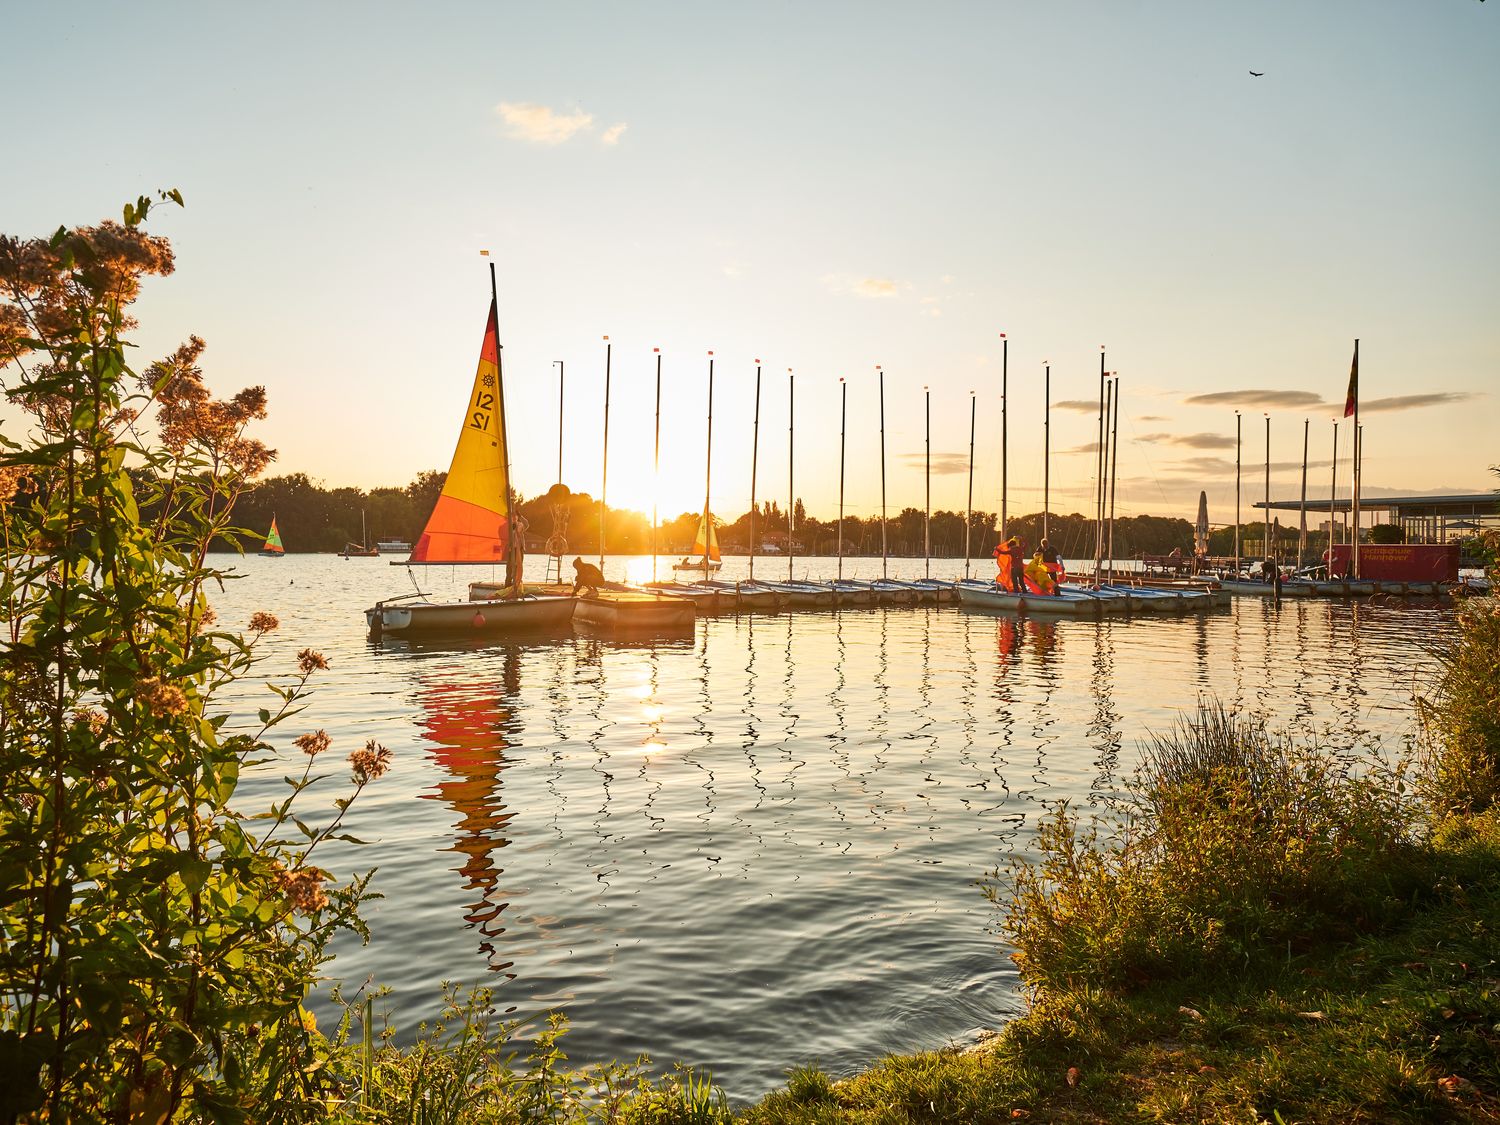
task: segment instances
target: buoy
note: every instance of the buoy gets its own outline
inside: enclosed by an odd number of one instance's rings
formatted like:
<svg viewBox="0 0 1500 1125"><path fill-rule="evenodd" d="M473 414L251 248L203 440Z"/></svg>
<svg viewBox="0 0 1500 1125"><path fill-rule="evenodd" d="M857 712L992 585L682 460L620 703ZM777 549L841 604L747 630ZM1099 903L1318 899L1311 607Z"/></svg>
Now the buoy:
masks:
<svg viewBox="0 0 1500 1125"><path fill-rule="evenodd" d="M482 628L486 623L486 619L482 612L476 611L472 619L472 625L476 628Z"/></svg>

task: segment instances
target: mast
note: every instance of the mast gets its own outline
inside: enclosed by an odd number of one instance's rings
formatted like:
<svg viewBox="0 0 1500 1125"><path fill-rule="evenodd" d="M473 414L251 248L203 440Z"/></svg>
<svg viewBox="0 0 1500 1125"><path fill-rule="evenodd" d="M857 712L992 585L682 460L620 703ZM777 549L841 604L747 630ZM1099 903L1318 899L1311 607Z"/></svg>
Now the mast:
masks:
<svg viewBox="0 0 1500 1125"><path fill-rule="evenodd" d="M713 350L707 352L709 358L708 379L707 438L705 474L705 499L703 516L705 529L703 566L705 583L709 577L710 547L711 537L713 532L710 505L711 483L712 416L714 369Z"/></svg>
<svg viewBox="0 0 1500 1125"><path fill-rule="evenodd" d="M1270 473L1270 421L1268 411L1265 416L1266 445L1265 468L1265 490L1264 494L1265 516L1264 542L1265 546L1265 558L1274 560L1275 556L1271 541L1271 518L1269 483Z"/></svg>
<svg viewBox="0 0 1500 1125"><path fill-rule="evenodd" d="M657 572L659 548L659 531L658 508L660 445L661 392L661 356L659 347L653 349L656 359L656 391L655 436L652 527L652 580L657 582Z"/></svg>
<svg viewBox="0 0 1500 1125"><path fill-rule="evenodd" d="M1001 500L1000 537L1003 542L1007 536L1008 460L1007 408L1008 400L1008 340L1005 333L1001 333L1002 345L1002 403Z"/></svg>
<svg viewBox="0 0 1500 1125"><path fill-rule="evenodd" d="M562 479L564 419L564 397L565 365L563 360L553 361L553 365L559 368L559 402L558 425L558 445L557 480L560 484Z"/></svg>
<svg viewBox="0 0 1500 1125"><path fill-rule="evenodd" d="M839 494L839 510L837 544L838 551L837 570L837 579L842 582L843 533L845 485L845 452L847 405L847 385L844 378L840 376L841 404L840 454Z"/></svg>
<svg viewBox="0 0 1500 1125"><path fill-rule="evenodd" d="M882 557L882 579L888 579L888 551L887 546L885 444L885 422L883 380L883 368L877 364L876 369L879 375L880 454L881 470L881 535Z"/></svg>
<svg viewBox="0 0 1500 1125"><path fill-rule="evenodd" d="M1113 399L1114 385L1112 380L1107 378L1105 388L1104 424L1103 429L1102 472L1099 483L1099 505L1100 509L1099 538L1099 558L1096 564L1096 585L1099 581L1107 551L1108 533L1108 487L1111 475L1110 430L1110 421L1113 411Z"/></svg>
<svg viewBox="0 0 1500 1125"><path fill-rule="evenodd" d="M752 446L752 470L750 516L750 538L749 581L754 582L754 564L757 546L756 507L756 483L758 463L758 439L761 380L761 363L758 357L756 361L756 378L755 401Z"/></svg>
<svg viewBox="0 0 1500 1125"><path fill-rule="evenodd" d="M1359 551L1360 535L1360 496L1362 465L1362 431L1359 420L1359 392L1357 380L1359 349L1359 341L1356 337L1354 344L1353 369L1356 375L1352 381L1354 389L1354 442L1353 487L1351 505L1353 528L1352 541L1352 578L1360 579Z"/></svg>
<svg viewBox="0 0 1500 1125"><path fill-rule="evenodd" d="M1100 344L1100 436L1098 440L1098 452L1094 459L1094 585L1100 584L1100 570L1104 554L1104 433L1104 386L1106 379L1104 372L1104 345Z"/></svg>
<svg viewBox="0 0 1500 1125"><path fill-rule="evenodd" d="M1307 483L1310 419L1304 418L1304 452L1302 466L1298 558L1298 567L1299 571L1305 564L1305 557L1307 545Z"/></svg>
<svg viewBox="0 0 1500 1125"><path fill-rule="evenodd" d="M1337 455L1338 433L1339 422L1336 417L1333 421L1333 454L1329 512L1328 563L1331 568L1333 561L1333 550L1337 540L1336 506Z"/></svg>
<svg viewBox="0 0 1500 1125"><path fill-rule="evenodd" d="M602 474L601 493L599 503L599 565L602 572L604 564L606 533L605 529L606 509L608 441L610 398L612 345L607 335L602 338L606 343L606 371L604 409Z"/></svg>
<svg viewBox="0 0 1500 1125"><path fill-rule="evenodd" d="M1118 419L1120 404L1119 379L1116 374L1114 381L1112 438L1109 511L1109 533L1108 546L1109 570L1112 581L1114 576L1115 564L1113 541L1115 518L1115 496L1118 473Z"/></svg>
<svg viewBox="0 0 1500 1125"><path fill-rule="evenodd" d="M1240 573L1241 561L1241 449L1242 418L1240 411L1236 410L1236 491L1234 549L1234 574L1237 579Z"/></svg>
<svg viewBox="0 0 1500 1125"><path fill-rule="evenodd" d="M1044 502L1042 535L1044 539L1049 538L1048 528L1050 503L1050 363L1044 361Z"/></svg>
<svg viewBox="0 0 1500 1125"><path fill-rule="evenodd" d="M931 446L930 437L930 387L924 385L925 415L925 503L924 526L924 578L930 578L930 520L931 516L930 485Z"/></svg>
<svg viewBox="0 0 1500 1125"><path fill-rule="evenodd" d="M788 367L789 387L789 482L788 534L787 547L788 569L788 582L793 581L793 573L794 553L793 541L795 513L794 462L794 377L792 369Z"/></svg>
<svg viewBox="0 0 1500 1125"><path fill-rule="evenodd" d="M975 392L971 391L971 436L969 452L968 479L968 488L966 506L965 533L964 541L965 547L965 565L964 576L966 580L970 577L970 570L972 507L973 475L977 402Z"/></svg>

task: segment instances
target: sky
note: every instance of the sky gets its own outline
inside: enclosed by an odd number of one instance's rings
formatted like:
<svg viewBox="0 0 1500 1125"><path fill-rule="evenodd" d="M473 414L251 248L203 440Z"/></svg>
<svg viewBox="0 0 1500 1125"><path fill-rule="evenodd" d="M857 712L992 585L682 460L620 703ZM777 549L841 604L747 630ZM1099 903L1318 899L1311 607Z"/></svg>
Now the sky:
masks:
<svg viewBox="0 0 1500 1125"><path fill-rule="evenodd" d="M135 337L143 364L195 333L208 340L204 372L219 394L263 383L272 409L260 436L280 452L272 473L304 472L329 486L398 486L449 463L472 379L496 264L513 480L525 495L546 491L557 475L559 366L564 361L563 481L597 497L601 484L606 343L611 342L608 502L668 516L703 506L709 351L714 360L711 506L733 519L750 503L757 361L762 369L756 498L788 504L789 398L795 386L794 489L814 515L834 515L839 501L840 395L847 392L845 499L850 514L875 514L882 504L878 364L884 371L886 504L922 507L929 393L933 508L965 507L974 402L974 507L1001 506L1003 378L1007 509L1013 515L1040 510L1044 475L1044 364L1051 363L1051 509L1092 511L1100 360L1120 377L1118 512L1192 516L1204 489L1214 524L1233 518L1236 416L1242 413L1245 508L1262 494L1268 453L1273 499L1296 498L1309 419L1309 495L1326 497L1354 339L1360 343L1365 495L1490 489L1500 430L1500 4L1473 0L1204 2L508 3L6 5L9 87L27 92L0 175L0 232L27 237L119 215L122 203L158 188L179 188L187 206L154 211L149 230L173 240L177 273L147 282ZM660 474L654 473L655 347L662 357ZM1340 494L1349 493L1349 423L1339 427Z"/></svg>

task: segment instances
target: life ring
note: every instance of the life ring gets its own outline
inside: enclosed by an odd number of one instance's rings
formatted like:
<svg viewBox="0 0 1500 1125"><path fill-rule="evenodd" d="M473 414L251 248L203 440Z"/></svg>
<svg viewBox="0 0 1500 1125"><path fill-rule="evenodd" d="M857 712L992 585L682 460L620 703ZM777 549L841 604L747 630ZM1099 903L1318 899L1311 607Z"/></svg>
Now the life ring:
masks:
<svg viewBox="0 0 1500 1125"><path fill-rule="evenodd" d="M560 558L568 549L566 540L562 535L554 534L548 538L545 545L545 549L548 555Z"/></svg>

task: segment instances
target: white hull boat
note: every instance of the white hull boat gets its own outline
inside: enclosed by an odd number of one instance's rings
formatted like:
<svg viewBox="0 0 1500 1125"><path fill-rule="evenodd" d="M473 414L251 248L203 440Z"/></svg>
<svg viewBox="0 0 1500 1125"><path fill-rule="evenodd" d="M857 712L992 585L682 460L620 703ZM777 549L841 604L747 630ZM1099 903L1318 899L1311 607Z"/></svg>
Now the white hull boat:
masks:
<svg viewBox="0 0 1500 1125"><path fill-rule="evenodd" d="M1063 590L1054 595L1014 594L997 587L982 588L966 583L959 586L959 600L965 607L1008 610L1038 615L1059 616L1098 617L1103 613L1105 600L1077 591Z"/></svg>

